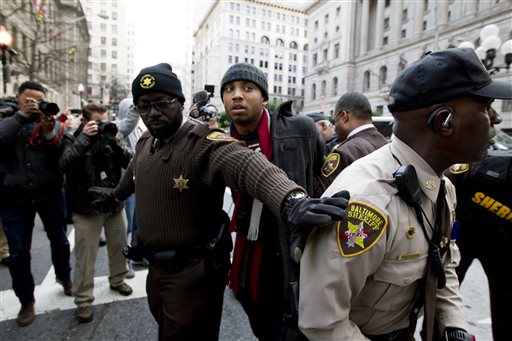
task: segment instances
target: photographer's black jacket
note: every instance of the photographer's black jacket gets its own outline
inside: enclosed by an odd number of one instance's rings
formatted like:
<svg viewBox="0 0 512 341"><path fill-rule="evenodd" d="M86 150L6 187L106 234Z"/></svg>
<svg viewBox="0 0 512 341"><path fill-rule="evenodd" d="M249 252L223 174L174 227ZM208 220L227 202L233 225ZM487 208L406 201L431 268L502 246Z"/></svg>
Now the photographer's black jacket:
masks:
<svg viewBox="0 0 512 341"><path fill-rule="evenodd" d="M25 117L16 109L15 114L0 119L0 202L37 203L57 194L62 190L63 176L59 164L59 151L61 141L48 141L41 137L43 131L36 132L39 124L35 119ZM30 137L35 134L39 137L38 144L29 143ZM60 122L56 121L54 131L59 131L61 127Z"/></svg>
<svg viewBox="0 0 512 341"><path fill-rule="evenodd" d="M115 188L121 179L121 168L126 168L133 155L129 150L121 139L110 140L101 135L90 137L82 133L83 125L81 125L73 135L68 133L65 134L63 140L63 150L60 160L60 164L66 175L66 191L72 212L82 214L90 215L104 213L115 213L119 211L123 208L123 204L119 203L114 207L93 208L90 203L92 198L87 192L90 186L97 186Z"/></svg>

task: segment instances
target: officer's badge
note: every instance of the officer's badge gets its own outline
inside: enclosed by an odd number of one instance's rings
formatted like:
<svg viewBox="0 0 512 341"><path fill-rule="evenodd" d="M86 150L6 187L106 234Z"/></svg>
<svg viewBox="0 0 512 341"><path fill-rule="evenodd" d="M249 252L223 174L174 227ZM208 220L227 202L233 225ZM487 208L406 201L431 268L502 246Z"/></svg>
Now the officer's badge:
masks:
<svg viewBox="0 0 512 341"><path fill-rule="evenodd" d="M180 193L185 189L189 189L189 187L187 185L189 179L184 179L182 175L180 175L180 177L176 179L177 178L173 178L174 182L174 184L173 188L179 189Z"/></svg>
<svg viewBox="0 0 512 341"><path fill-rule="evenodd" d="M220 131L211 131L207 136L206 138L209 140L216 141L236 141L236 139L225 133Z"/></svg>
<svg viewBox="0 0 512 341"><path fill-rule="evenodd" d="M425 183L425 187L429 190L433 190L437 188L436 183L432 180L427 180Z"/></svg>
<svg viewBox="0 0 512 341"><path fill-rule="evenodd" d="M469 170L469 164L453 164L449 169L452 174L460 174L465 172Z"/></svg>
<svg viewBox="0 0 512 341"><path fill-rule="evenodd" d="M146 74L142 76L140 80L140 87L144 89L149 89L151 88L156 84L155 77L150 74Z"/></svg>
<svg viewBox="0 0 512 341"><path fill-rule="evenodd" d="M411 239L415 236L416 232L416 231L415 227L411 226L406 230L406 234L407 238Z"/></svg>
<svg viewBox="0 0 512 341"><path fill-rule="evenodd" d="M380 238L388 225L388 221L385 215L377 209L366 203L355 201L351 201L346 210L343 220L337 225L337 240L340 251L343 257L350 257L358 255L370 249Z"/></svg>
<svg viewBox="0 0 512 341"><path fill-rule="evenodd" d="M326 158L322 167L322 175L325 177L329 177L338 167L340 163L340 155L337 153L330 153Z"/></svg>

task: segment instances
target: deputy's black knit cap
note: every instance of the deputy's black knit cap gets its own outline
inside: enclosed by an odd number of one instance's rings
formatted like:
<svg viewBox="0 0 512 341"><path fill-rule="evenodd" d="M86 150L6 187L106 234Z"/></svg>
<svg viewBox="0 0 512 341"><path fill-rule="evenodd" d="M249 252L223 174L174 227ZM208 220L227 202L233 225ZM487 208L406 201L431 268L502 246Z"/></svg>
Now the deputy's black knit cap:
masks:
<svg viewBox="0 0 512 341"><path fill-rule="evenodd" d="M252 82L257 85L262 93L263 97L268 101L268 86L266 77L264 73L259 69L253 65L248 63L238 63L231 66L225 73L222 79L220 93L222 98L223 93L225 85L230 82L240 80L247 80Z"/></svg>
<svg viewBox="0 0 512 341"><path fill-rule="evenodd" d="M177 78L176 74L172 72L172 67L166 63L161 63L159 64L142 69L132 83L132 90L133 100L136 105L139 96L149 93L160 92L168 94L179 99L182 104L185 102L185 98L183 94L180 80Z"/></svg>
<svg viewBox="0 0 512 341"><path fill-rule="evenodd" d="M462 96L473 95L494 99L512 99L512 83L493 81L488 72L476 54L474 50L467 48L451 48L445 50L429 53L401 72L391 87L388 108L390 112L400 112L423 108Z"/></svg>

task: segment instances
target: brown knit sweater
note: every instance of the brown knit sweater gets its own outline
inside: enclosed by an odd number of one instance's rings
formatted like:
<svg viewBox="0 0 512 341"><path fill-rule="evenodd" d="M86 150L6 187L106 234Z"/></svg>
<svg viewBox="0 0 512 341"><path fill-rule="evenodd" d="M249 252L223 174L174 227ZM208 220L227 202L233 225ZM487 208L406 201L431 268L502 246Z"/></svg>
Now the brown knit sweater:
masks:
<svg viewBox="0 0 512 341"><path fill-rule="evenodd" d="M124 201L135 189L136 195L136 210L140 237L146 246L156 251L204 245L218 231L225 186L229 186L235 191L240 191L258 199L267 205L275 216L280 216L281 203L290 191L303 189L289 179L283 171L266 160L264 156L249 149L222 132L216 138L211 135L213 131L202 125L197 125L188 121L159 150L153 151L154 138L147 131L137 143L136 154L115 192L117 198Z"/></svg>

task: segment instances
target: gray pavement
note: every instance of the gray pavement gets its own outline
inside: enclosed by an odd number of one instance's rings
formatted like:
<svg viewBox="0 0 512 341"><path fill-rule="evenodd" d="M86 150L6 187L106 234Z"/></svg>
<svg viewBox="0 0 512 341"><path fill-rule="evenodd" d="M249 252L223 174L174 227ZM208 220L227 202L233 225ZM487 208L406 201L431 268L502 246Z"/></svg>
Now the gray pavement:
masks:
<svg viewBox="0 0 512 341"><path fill-rule="evenodd" d="M18 326L15 319L20 306L11 289L11 281L8 269L0 264L0 341L35 340L157 340L157 326L148 309L145 295L144 282L147 269L136 267L136 278L127 281L134 289L134 295L127 297L122 297L108 288L107 278L108 274L106 248L100 248L96 265L94 319L90 324L80 324L75 320L73 299L64 295L60 286L55 283L49 252L49 243L39 220L36 220L33 237L32 254L32 270L36 284L36 319L30 326L22 328ZM465 305L466 318L470 326L470 331L476 335L478 341L492 341L487 280L480 265L477 261L470 269L461 288ZM245 314L229 290L226 290L220 337L221 341L251 341L256 340L252 334ZM71 243L74 239L72 225L67 225Z"/></svg>

